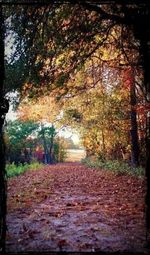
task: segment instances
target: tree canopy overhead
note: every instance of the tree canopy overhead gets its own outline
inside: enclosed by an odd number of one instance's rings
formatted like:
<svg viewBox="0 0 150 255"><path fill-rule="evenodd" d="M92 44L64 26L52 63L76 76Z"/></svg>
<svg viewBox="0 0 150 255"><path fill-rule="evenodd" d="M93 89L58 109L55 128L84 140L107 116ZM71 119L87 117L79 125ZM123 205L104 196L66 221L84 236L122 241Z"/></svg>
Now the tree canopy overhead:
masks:
<svg viewBox="0 0 150 255"><path fill-rule="evenodd" d="M41 94L46 90L50 91L57 87L63 90L64 95L68 93L68 88L66 85L69 80L97 50L101 47L108 49L111 46L123 54L126 61L125 65L129 59L127 52L136 49L140 51L141 46L140 41L142 35L146 41L146 44L149 39L147 33L138 32L138 26L143 26L145 30L149 30L148 25L148 21L149 9L146 4L142 3L140 5L134 4L103 4L98 4L98 2L82 1L67 2L63 3L60 1L54 4L32 5L15 5L10 8L7 5L5 15L6 16L7 32L14 34L15 45L13 53L7 69L9 74L9 70L20 70L17 74L17 86L21 88L24 84L31 97ZM6 88L14 86L14 80L8 75L8 80L6 80ZM140 59L136 57L136 62L130 64L142 64L142 60L143 54ZM117 55L116 59L121 65L120 60ZM128 26L128 31L125 27Z"/></svg>

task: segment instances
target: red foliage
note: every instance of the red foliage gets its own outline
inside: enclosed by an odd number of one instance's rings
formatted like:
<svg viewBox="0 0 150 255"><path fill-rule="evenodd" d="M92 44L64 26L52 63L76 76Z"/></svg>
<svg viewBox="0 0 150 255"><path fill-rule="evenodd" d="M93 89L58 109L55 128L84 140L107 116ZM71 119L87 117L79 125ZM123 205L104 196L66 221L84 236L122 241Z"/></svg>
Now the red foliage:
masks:
<svg viewBox="0 0 150 255"><path fill-rule="evenodd" d="M127 69L122 71L122 80L125 88L127 88L129 90L132 85L134 81L133 71L131 67L127 68Z"/></svg>

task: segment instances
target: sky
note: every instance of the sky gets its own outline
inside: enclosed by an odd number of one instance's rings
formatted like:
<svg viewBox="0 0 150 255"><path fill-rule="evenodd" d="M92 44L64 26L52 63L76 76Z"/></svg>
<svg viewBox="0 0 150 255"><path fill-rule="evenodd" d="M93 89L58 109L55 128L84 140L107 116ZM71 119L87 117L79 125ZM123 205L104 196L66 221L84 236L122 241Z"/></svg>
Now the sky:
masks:
<svg viewBox="0 0 150 255"><path fill-rule="evenodd" d="M13 111L12 106L11 104L8 112L6 115L6 121L10 120L14 121L17 117L16 113Z"/></svg>
<svg viewBox="0 0 150 255"><path fill-rule="evenodd" d="M76 145L80 143L80 139L78 134L75 133L70 131L70 128L69 130L61 131L59 132L60 136L62 136L66 138L72 137L71 138L73 141L75 145L76 143Z"/></svg>

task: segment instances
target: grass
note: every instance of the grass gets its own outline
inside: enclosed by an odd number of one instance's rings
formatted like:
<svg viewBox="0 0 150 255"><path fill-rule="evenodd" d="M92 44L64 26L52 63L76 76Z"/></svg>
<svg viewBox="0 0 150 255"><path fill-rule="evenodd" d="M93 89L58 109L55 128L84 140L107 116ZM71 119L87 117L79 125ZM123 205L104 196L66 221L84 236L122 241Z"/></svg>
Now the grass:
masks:
<svg viewBox="0 0 150 255"><path fill-rule="evenodd" d="M28 170L36 170L40 169L43 165L43 164L38 162L34 162L30 164L20 164L17 166L13 163L11 164L7 164L6 166L6 170L7 176L8 178L12 177L17 176L27 171Z"/></svg>
<svg viewBox="0 0 150 255"><path fill-rule="evenodd" d="M114 160L109 160L101 161L97 159L98 160L93 160L90 158L86 158L81 161L81 162L87 166L93 168L100 168L108 170L110 170L115 173L118 174L127 174L139 176L144 176L144 168L140 167L135 168L126 163L122 161Z"/></svg>

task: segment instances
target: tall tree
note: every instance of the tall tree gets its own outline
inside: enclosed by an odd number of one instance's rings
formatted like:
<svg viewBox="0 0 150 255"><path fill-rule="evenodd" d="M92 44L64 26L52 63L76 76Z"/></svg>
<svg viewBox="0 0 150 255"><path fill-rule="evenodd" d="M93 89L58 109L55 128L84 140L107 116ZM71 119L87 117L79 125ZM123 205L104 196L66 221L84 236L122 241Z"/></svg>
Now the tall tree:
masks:
<svg viewBox="0 0 150 255"><path fill-rule="evenodd" d="M0 251L3 255L5 252L5 247L6 227L6 181L5 162L5 147L3 137L3 127L5 116L8 111L9 106L8 102L4 97L4 78L5 74L4 65L4 27L3 10L1 2L0 5L0 75L1 79L0 84Z"/></svg>
<svg viewBox="0 0 150 255"><path fill-rule="evenodd" d="M28 142L28 137L33 134L33 133L36 129L38 132L39 125L35 123L31 122L33 121L24 122L17 120L13 121L10 121L8 122L6 127L5 128L5 139L7 142L7 146L6 150L7 158L8 159L12 162L19 163L21 159L21 153L24 152L24 160L29 160L29 158L26 158L27 152Z"/></svg>
<svg viewBox="0 0 150 255"><path fill-rule="evenodd" d="M60 106L62 105L58 102L56 103L55 99L51 96L42 96L36 100L30 99L30 100L26 98L20 104L17 111L19 119L23 120L24 121L30 120L34 121L40 125L40 131L38 131L38 136L42 139L43 143L44 153L44 161L46 164L51 163L53 163L54 159L53 158L53 154L54 138L56 135L56 131L54 125L59 126L57 124L61 110ZM48 127L44 124L49 124L50 126Z"/></svg>
<svg viewBox="0 0 150 255"><path fill-rule="evenodd" d="M41 128L39 132L38 131L38 136L42 138L44 150L44 163L47 164L52 164L54 161L54 152L53 154L54 146L54 139L57 133L55 129L53 124L49 127L45 127L41 122Z"/></svg>

